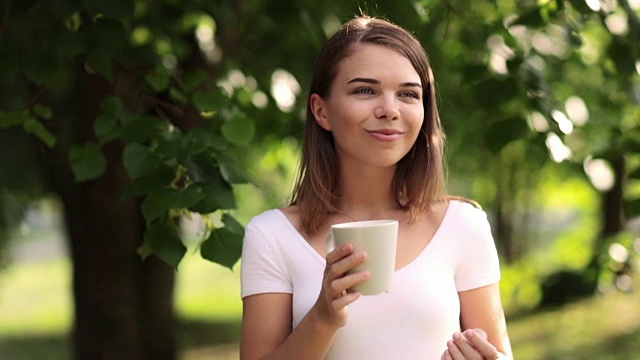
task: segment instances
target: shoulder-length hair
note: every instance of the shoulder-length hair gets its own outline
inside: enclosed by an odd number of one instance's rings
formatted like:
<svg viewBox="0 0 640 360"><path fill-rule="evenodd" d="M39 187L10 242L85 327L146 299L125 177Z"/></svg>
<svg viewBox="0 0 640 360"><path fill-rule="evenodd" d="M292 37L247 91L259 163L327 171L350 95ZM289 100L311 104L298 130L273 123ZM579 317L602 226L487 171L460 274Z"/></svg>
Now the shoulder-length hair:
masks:
<svg viewBox="0 0 640 360"><path fill-rule="evenodd" d="M361 43L380 45L392 49L408 59L418 74L422 83L424 116L421 132L411 150L401 159L396 167L393 184L397 206L409 212L412 221L429 210L433 203L444 195L444 168L443 155L445 139L436 104L436 97L433 74L425 51L419 42L412 34L400 27L384 20L365 16L355 18L346 23L327 42L322 49L317 60L309 95L316 93L323 98L327 98L336 75L340 61L351 54L355 45ZM317 125L309 104L307 108L304 140L299 170L292 196L291 204L298 206L303 230L309 234L314 234L330 214L342 212L336 206L337 197L335 193L338 179L338 168L332 133Z"/></svg>

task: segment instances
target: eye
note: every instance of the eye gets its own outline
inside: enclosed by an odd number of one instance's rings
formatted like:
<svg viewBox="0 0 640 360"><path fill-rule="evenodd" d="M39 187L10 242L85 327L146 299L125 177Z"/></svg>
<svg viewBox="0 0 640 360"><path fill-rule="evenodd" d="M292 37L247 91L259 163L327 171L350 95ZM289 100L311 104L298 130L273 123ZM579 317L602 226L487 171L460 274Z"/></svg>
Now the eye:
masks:
<svg viewBox="0 0 640 360"><path fill-rule="evenodd" d="M373 90L370 88L359 88L354 91L354 94L373 94Z"/></svg>
<svg viewBox="0 0 640 360"><path fill-rule="evenodd" d="M400 97L410 98L414 98L419 100L420 99L420 95L418 93L411 91L407 92L404 92L400 94Z"/></svg>

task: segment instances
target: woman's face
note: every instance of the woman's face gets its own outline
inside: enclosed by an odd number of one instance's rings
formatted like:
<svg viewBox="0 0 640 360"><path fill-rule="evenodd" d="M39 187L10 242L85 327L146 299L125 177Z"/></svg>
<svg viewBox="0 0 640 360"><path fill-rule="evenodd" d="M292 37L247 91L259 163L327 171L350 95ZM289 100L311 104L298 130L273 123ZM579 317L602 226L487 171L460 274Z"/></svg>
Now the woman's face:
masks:
<svg viewBox="0 0 640 360"><path fill-rule="evenodd" d="M317 93L311 96L310 103L317 122L326 130L331 131L335 142L336 152L342 168L358 168L363 165L378 167L392 167L410 151L420 131L424 118L422 84L419 76L408 59L392 49L383 46L371 44L356 44L353 49L350 56L346 57L338 64L336 77L332 83L329 96L323 99Z"/></svg>

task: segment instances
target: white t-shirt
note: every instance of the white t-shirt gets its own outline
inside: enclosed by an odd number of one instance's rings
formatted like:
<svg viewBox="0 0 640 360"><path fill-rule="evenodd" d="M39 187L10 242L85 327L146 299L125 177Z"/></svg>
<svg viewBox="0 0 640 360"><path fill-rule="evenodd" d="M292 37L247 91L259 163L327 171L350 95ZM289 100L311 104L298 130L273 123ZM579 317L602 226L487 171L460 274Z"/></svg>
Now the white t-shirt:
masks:
<svg viewBox="0 0 640 360"><path fill-rule="evenodd" d="M468 203L451 200L442 223L430 242L412 262L394 273L391 291L380 295L364 296L348 306L348 324L339 330L325 359L439 359L454 332L460 331L460 308L458 292L477 288L498 282L500 278L498 258L486 214ZM280 210L268 210L252 219L246 227L241 266L241 297L264 293L292 293L293 329L297 326L318 298L326 260L310 246Z"/></svg>

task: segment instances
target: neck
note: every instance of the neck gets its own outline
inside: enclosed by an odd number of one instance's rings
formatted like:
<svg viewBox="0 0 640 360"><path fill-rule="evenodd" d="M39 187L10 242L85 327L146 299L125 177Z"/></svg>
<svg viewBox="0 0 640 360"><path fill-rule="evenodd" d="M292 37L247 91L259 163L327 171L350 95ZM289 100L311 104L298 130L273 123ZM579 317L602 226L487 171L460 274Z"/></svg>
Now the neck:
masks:
<svg viewBox="0 0 640 360"><path fill-rule="evenodd" d="M377 219L388 217L397 211L396 195L393 190L393 183L395 167L387 168L350 169L350 171L343 171L340 176L340 181L338 185L338 193L339 199L336 205L342 213L353 220Z"/></svg>

